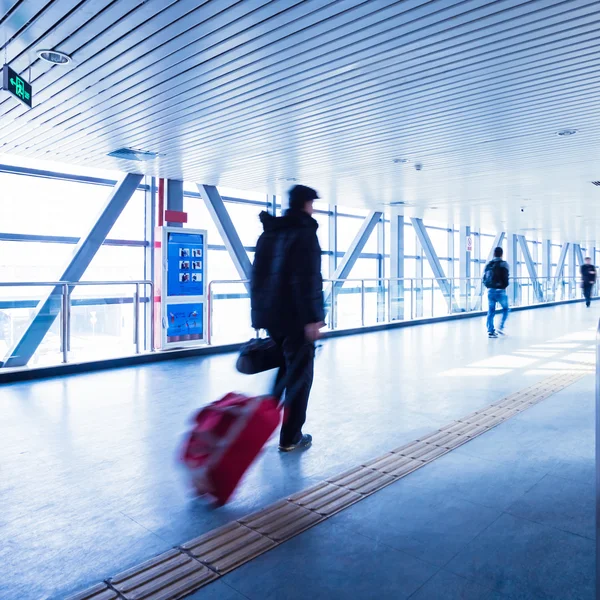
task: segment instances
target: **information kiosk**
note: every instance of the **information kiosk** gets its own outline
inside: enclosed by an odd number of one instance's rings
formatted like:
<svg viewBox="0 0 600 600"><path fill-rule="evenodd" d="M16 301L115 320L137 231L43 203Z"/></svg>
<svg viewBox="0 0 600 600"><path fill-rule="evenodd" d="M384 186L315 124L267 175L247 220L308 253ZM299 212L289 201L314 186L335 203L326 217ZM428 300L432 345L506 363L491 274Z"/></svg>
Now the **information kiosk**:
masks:
<svg viewBox="0 0 600 600"><path fill-rule="evenodd" d="M155 338L160 341L161 349L168 349L195 346L206 343L207 321L207 287L208 283L206 279L207 235L205 230L196 230L165 226L158 228L155 259L156 273L156 290L155 301L161 305L156 307Z"/></svg>

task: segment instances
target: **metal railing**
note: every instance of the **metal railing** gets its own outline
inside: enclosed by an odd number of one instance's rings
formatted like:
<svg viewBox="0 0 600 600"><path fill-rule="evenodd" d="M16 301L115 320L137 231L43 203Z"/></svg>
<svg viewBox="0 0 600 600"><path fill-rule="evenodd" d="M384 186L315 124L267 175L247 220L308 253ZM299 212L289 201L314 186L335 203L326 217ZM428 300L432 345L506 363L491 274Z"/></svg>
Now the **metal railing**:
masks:
<svg viewBox="0 0 600 600"><path fill-rule="evenodd" d="M324 280L324 285L328 317L327 325L330 330L348 328L340 324L338 317L342 308L342 299L349 294L360 298L360 304L349 307L354 315L359 317L356 323L347 327L366 326L368 319L377 323L392 322L451 315L460 313L486 310L487 292L480 277L463 278L373 278ZM558 277L542 278L518 277L511 279L507 293L511 307L530 306L556 301L575 300L579 298L580 280L574 277ZM229 294L215 294L214 286L247 285L249 280L214 280L208 284L208 320L207 343L212 344L214 336L214 307L217 300L250 298L247 293ZM374 312L368 313L367 298L375 298ZM598 297L598 284L593 288L593 295Z"/></svg>
<svg viewBox="0 0 600 600"><path fill-rule="evenodd" d="M136 280L132 281L91 281L69 282L65 281L51 282L0 282L0 288L30 288L47 287L56 288L52 295L60 295L60 309L57 315L60 319L60 348L63 364L67 364L71 345L71 298L74 287L91 286L134 286L135 290L132 298L134 315L133 320L133 342L136 354L140 354L140 302L141 298L140 293L143 288L145 294L146 286L149 290L148 302L150 309L149 344L151 353L155 349L154 330L154 283L150 280Z"/></svg>
<svg viewBox="0 0 600 600"><path fill-rule="evenodd" d="M335 280L324 280L325 295L327 299L327 325L330 330L350 328L375 323L385 323L435 317L466 312L480 311L484 309L487 294L480 278L370 278ZM0 288L25 288L48 287L55 288L51 295L60 296L60 308L56 316L60 317L60 348L63 364L68 362L71 343L71 314L73 289L77 287L104 286L134 286L133 302L133 342L136 354L140 354L140 305L142 297L149 302L149 314L144 317L144 324L149 334L149 351L155 351L155 318L154 285L151 280L134 281L30 282L0 282ZM579 282L577 278L562 277L540 278L519 277L512 279L507 291L511 306L526 306L561 300L574 300L578 298ZM248 280L214 280L209 282L207 290L208 316L206 339L208 344L213 344L215 327L214 311L215 301L235 298L249 301ZM237 294L216 294L214 288L219 285L244 287ZM249 307L245 305L239 314L246 322ZM340 315L355 321L351 324L340 323ZM346 307L342 301L346 298L359 299L358 304L349 300ZM238 336L235 341L243 341L243 333L234 333ZM593 290L593 296L598 296L598 285Z"/></svg>

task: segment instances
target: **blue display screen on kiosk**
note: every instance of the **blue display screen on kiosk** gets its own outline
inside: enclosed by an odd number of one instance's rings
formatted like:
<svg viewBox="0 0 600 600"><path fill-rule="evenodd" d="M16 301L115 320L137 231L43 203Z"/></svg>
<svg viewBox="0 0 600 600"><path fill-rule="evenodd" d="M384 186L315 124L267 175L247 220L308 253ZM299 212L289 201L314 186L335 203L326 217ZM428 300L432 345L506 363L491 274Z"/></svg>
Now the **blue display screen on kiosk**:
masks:
<svg viewBox="0 0 600 600"><path fill-rule="evenodd" d="M168 268L167 296L204 296L204 274L205 244L204 235L198 234L168 232L167 253Z"/></svg>

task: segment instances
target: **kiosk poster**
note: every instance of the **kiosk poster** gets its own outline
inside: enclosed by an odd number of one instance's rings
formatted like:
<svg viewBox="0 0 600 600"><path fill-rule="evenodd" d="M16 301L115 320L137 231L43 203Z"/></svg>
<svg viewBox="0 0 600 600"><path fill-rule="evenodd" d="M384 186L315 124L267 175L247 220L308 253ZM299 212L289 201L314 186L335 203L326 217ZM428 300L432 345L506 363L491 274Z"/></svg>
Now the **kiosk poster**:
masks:
<svg viewBox="0 0 600 600"><path fill-rule="evenodd" d="M203 340L203 305L200 301L199 303L179 304L167 304L167 343L193 340Z"/></svg>
<svg viewBox="0 0 600 600"><path fill-rule="evenodd" d="M198 234L168 232L167 254L168 268L167 296L204 296L204 262L205 256L204 235Z"/></svg>

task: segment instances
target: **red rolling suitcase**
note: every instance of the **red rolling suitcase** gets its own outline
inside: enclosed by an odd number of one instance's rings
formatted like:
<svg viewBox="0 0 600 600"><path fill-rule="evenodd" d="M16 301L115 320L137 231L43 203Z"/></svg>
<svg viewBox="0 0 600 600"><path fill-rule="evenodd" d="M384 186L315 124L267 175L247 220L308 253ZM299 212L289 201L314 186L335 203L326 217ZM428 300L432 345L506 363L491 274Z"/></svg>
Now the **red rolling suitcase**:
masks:
<svg viewBox="0 0 600 600"><path fill-rule="evenodd" d="M182 459L190 474L195 491L200 495L213 498L218 505L225 505L242 477L279 425L281 417L281 412L278 399L272 395L251 398L240 394L230 393L223 398L200 410L196 416L193 429L185 441Z"/></svg>

